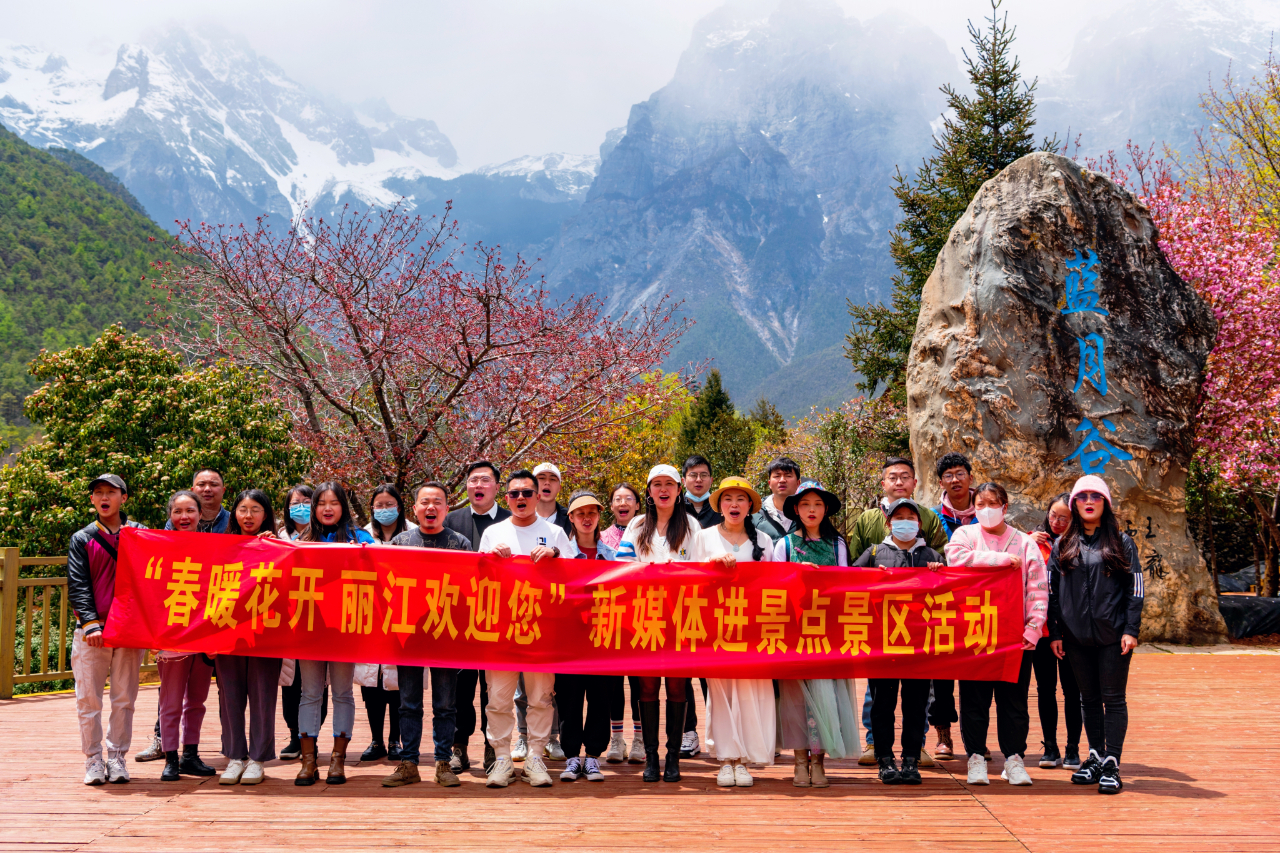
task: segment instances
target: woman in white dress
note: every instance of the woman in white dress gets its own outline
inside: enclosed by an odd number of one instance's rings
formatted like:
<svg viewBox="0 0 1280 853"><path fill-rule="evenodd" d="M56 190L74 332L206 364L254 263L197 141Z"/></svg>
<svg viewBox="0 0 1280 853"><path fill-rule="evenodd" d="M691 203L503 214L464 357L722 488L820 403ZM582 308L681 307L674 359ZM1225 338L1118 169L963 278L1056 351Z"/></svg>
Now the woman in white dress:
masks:
<svg viewBox="0 0 1280 853"><path fill-rule="evenodd" d="M744 764L772 765L776 743L776 708L772 678L708 678L707 736L721 765L716 784L723 787L751 787L754 781ZM750 516L761 509L761 497L744 478L727 476L710 496L711 507L723 516L723 522L702 532L707 558L728 557L735 562L773 561L773 542L767 534L755 529Z"/></svg>

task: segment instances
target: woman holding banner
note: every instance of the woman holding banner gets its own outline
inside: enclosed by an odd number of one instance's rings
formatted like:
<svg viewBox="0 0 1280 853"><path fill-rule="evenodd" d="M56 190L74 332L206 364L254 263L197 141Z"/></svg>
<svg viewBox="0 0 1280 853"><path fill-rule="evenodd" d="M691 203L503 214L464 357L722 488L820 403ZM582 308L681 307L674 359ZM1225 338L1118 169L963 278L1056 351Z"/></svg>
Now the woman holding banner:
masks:
<svg viewBox="0 0 1280 853"><path fill-rule="evenodd" d="M370 746L361 754L360 761L374 761L386 757L395 762L400 760L400 738L399 715L400 699L396 665L373 664L357 664L355 675L366 711L372 735ZM395 537L407 529L406 514L401 494L393 484L385 483L375 488L370 499L370 515L372 519L364 528L374 539L376 544L390 545ZM389 740L384 742L384 727L389 710Z"/></svg>
<svg viewBox="0 0 1280 853"><path fill-rule="evenodd" d="M860 754L857 716L853 705L853 679L779 680L778 711L781 747L795 750L795 770L793 782L794 787L830 787L824 769L824 758L827 753L838 759ZM830 519L842 508L838 497L813 480L801 482L797 491L784 501L783 514L795 524L793 531L777 542L774 555L776 561L801 563L811 567L849 565L848 546Z"/></svg>
<svg viewBox="0 0 1280 853"><path fill-rule="evenodd" d="M772 766L776 747L776 714L773 681L768 678L708 678L707 738L721 763L716 784L723 787L752 787L753 780L744 763ZM751 516L761 509L761 496L742 477L726 477L710 496L711 508L723 517L723 522L703 532L708 556L726 558L725 563L770 561L774 559L772 539L764 532L755 529Z"/></svg>
<svg viewBox="0 0 1280 853"><path fill-rule="evenodd" d="M334 744L326 780L329 784L345 784L345 760L354 725L355 709L353 690L355 663L299 660L302 682L302 698L299 709L299 724L301 736L301 766L294 783L299 786L310 786L320 779L317 761L317 740L321 724L321 705L326 679L330 682L333 693L333 722ZM344 488L338 482L325 482L316 487L311 506L311 523L298 542L312 542L374 544L373 536L355 525Z"/></svg>

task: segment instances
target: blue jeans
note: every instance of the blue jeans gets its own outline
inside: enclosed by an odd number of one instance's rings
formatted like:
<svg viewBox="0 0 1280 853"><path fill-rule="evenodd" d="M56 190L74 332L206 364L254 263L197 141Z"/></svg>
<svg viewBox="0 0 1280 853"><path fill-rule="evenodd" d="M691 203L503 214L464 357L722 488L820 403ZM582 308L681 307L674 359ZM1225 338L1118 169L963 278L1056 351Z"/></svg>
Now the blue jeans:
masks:
<svg viewBox="0 0 1280 853"><path fill-rule="evenodd" d="M415 765L419 764L424 712L423 698L424 686L424 667L400 665L398 671L400 702L399 713L401 744L401 760L408 761ZM451 757L456 727L456 694L458 669L430 667L430 682L432 713L432 731L435 761L448 761Z"/></svg>

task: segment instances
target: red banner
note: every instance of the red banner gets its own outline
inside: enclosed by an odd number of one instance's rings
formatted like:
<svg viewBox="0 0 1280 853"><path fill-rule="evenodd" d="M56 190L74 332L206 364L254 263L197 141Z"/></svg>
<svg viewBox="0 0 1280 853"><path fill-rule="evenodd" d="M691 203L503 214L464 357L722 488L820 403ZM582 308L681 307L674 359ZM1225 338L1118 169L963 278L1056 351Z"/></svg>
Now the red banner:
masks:
<svg viewBox="0 0 1280 853"><path fill-rule="evenodd" d="M115 596L104 633L111 646L323 660L407 664L514 671L759 678L898 677L1016 681L1020 663L1023 625L1021 573L1011 569L891 570L804 566L792 563L740 563L730 572L715 564L636 564L579 560L502 559L468 552L375 546L307 544L221 535L125 529L120 540Z"/></svg>

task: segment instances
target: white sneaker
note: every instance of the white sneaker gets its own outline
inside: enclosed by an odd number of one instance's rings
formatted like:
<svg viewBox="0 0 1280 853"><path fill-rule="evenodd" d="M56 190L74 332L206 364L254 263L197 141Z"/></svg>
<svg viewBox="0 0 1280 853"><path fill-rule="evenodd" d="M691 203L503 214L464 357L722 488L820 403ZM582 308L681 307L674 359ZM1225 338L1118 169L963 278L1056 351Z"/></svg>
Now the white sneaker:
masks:
<svg viewBox="0 0 1280 853"><path fill-rule="evenodd" d="M743 763L734 765L734 773L735 783L737 787L753 787L753 779Z"/></svg>
<svg viewBox="0 0 1280 853"><path fill-rule="evenodd" d="M696 731L690 731L683 734L680 753L680 758L689 758L696 757L700 751L700 747L698 735Z"/></svg>
<svg viewBox="0 0 1280 853"><path fill-rule="evenodd" d="M604 781L605 777L600 767L598 758L593 757L588 757L584 760L583 773L588 781Z"/></svg>
<svg viewBox="0 0 1280 853"><path fill-rule="evenodd" d="M549 741L544 748L544 756L549 759L555 761L562 761L566 760L566 756L561 744L557 741Z"/></svg>
<svg viewBox="0 0 1280 853"><path fill-rule="evenodd" d="M1013 786L1031 786L1033 782L1026 769L1023 757L1016 755L1005 757L1004 768L1001 774L1001 778L1008 781Z"/></svg>
<svg viewBox="0 0 1280 853"><path fill-rule="evenodd" d="M510 783L514 775L514 766L511 758L504 757L497 759L487 777L486 786L492 788L506 788Z"/></svg>
<svg viewBox="0 0 1280 853"><path fill-rule="evenodd" d="M627 749L625 739L621 732L615 732L611 734L609 746L605 756L606 763L620 763L626 760L627 756Z"/></svg>
<svg viewBox="0 0 1280 853"><path fill-rule="evenodd" d="M95 786L102 785L107 782L107 769L105 764L99 756L86 761L86 771L83 784Z"/></svg>
<svg viewBox="0 0 1280 853"><path fill-rule="evenodd" d="M716 784L721 787L732 787L736 786L734 766L731 762L725 762L721 767L716 778Z"/></svg>
<svg viewBox="0 0 1280 853"><path fill-rule="evenodd" d="M249 760L239 781L243 785L256 785L261 783L265 780L264 767L261 762L254 760Z"/></svg>
<svg viewBox="0 0 1280 853"><path fill-rule="evenodd" d="M239 783L245 771L246 762L242 760L236 759L229 762L224 772L219 779L219 785L233 785Z"/></svg>
<svg viewBox="0 0 1280 853"><path fill-rule="evenodd" d="M553 783L551 778L541 757L537 756L529 756L525 762L523 779L533 787L550 787Z"/></svg>
<svg viewBox="0 0 1280 853"><path fill-rule="evenodd" d="M633 764L644 764L646 759L646 755L641 734L637 732L633 738L631 748L627 758L628 763Z"/></svg>
<svg viewBox="0 0 1280 853"><path fill-rule="evenodd" d="M106 763L108 781L114 784L122 784L130 782L130 778L124 758L109 758Z"/></svg>
<svg viewBox="0 0 1280 853"><path fill-rule="evenodd" d="M518 738L515 747L512 749L511 756L512 761L525 761L529 752L528 748L527 735L521 734Z"/></svg>
<svg viewBox="0 0 1280 853"><path fill-rule="evenodd" d="M565 769L560 775L560 780L568 782L576 781L582 773L581 772L582 766L581 757L575 756L568 759Z"/></svg>
<svg viewBox="0 0 1280 853"><path fill-rule="evenodd" d="M989 785L989 780L987 770L987 761L981 754L974 754L969 757L968 764L968 772L967 783L973 785Z"/></svg>

